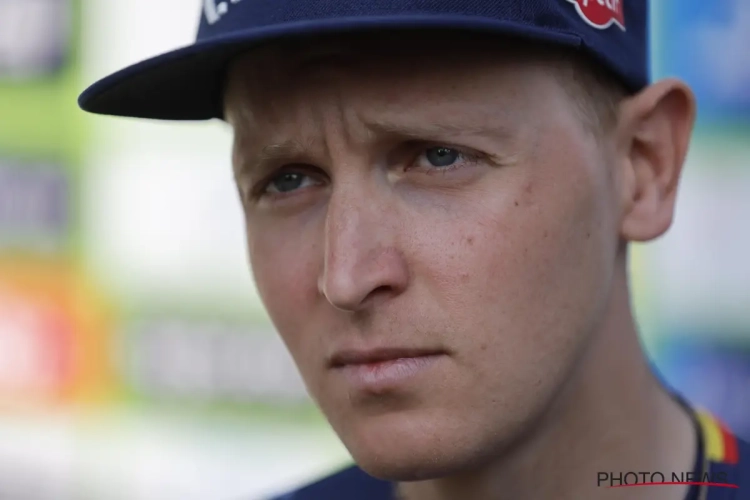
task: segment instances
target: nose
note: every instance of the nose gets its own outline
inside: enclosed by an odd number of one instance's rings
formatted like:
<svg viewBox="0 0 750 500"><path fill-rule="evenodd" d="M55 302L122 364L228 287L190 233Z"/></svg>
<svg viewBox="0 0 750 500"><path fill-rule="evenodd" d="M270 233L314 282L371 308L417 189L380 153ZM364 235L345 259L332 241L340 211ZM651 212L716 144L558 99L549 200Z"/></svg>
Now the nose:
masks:
<svg viewBox="0 0 750 500"><path fill-rule="evenodd" d="M328 204L325 228L325 253L323 269L318 282L319 290L333 306L340 310L354 312L372 307L375 303L399 295L406 289L409 279L408 266L399 245L400 219L385 197L351 187L343 187L338 190L334 189Z"/></svg>

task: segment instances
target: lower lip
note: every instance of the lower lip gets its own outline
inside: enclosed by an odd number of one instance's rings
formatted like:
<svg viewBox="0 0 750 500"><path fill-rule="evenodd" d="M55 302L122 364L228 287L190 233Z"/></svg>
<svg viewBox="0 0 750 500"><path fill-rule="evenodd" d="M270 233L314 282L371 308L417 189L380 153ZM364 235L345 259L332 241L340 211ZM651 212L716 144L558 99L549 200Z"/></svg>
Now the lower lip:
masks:
<svg viewBox="0 0 750 500"><path fill-rule="evenodd" d="M443 355L436 354L416 357L401 358L379 362L344 366L336 369L344 376L350 385L359 390L376 393L391 390L404 383L434 365Z"/></svg>

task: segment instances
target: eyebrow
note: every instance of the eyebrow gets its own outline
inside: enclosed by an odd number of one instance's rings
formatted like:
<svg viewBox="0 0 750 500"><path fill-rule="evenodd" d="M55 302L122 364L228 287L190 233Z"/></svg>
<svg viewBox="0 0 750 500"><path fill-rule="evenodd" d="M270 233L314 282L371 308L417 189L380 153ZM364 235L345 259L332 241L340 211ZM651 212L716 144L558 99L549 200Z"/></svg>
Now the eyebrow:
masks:
<svg viewBox="0 0 750 500"><path fill-rule="evenodd" d="M247 176L252 178L261 177L270 171L275 164L284 161L288 161L293 158L301 158L309 153L310 148L305 146L301 141L294 139L290 139L281 142L265 145L258 153L253 155L248 161L244 161L239 164L235 173L236 176Z"/></svg>
<svg viewBox="0 0 750 500"><path fill-rule="evenodd" d="M381 136L411 140L430 140L451 142L452 137L458 138L469 136L490 137L501 141L506 141L516 136L517 132L508 127L497 124L465 124L432 122L410 123L406 121L399 122L380 119L369 120L366 126L373 136ZM242 162L238 167L236 175L254 178L261 177L273 169L274 165L282 162L297 161L304 161L303 158L310 156L310 151L313 147L313 141L304 142L297 139L290 139L263 146L258 153L251 156L246 162Z"/></svg>
<svg viewBox="0 0 750 500"><path fill-rule="evenodd" d="M411 123L407 121L401 122L379 120L368 123L368 128L374 133L389 136L395 136L409 138L431 140L450 140L449 137L481 136L491 136L500 139L507 138L513 135L513 131L509 128L498 124L474 123L469 124L430 122Z"/></svg>

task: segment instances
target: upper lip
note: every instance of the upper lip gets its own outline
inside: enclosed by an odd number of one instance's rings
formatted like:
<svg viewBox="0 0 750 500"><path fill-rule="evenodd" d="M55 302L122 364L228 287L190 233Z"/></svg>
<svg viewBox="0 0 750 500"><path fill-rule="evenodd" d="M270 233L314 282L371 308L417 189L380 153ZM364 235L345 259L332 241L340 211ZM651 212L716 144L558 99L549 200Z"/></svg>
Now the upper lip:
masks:
<svg viewBox="0 0 750 500"><path fill-rule="evenodd" d="M354 365L380 362L404 358L410 358L441 354L445 352L439 349L417 348L387 347L367 349L345 349L335 352L329 361L329 366L334 368L349 365Z"/></svg>

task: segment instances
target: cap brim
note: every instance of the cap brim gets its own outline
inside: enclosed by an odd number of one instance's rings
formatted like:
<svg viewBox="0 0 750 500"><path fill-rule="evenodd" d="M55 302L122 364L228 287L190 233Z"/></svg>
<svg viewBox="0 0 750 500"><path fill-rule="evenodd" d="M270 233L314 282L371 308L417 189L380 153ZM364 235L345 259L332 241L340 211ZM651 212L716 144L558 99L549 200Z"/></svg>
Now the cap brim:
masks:
<svg viewBox="0 0 750 500"><path fill-rule="evenodd" d="M422 30L447 29L513 36L575 47L582 45L579 36L536 27L476 17L453 16L415 15L392 17L363 17L307 21L250 29L204 41L154 57L130 66L98 81L85 90L78 99L79 106L86 111L99 114L165 120L205 120L222 117L222 86L228 64L237 56L265 43L283 39L317 35L388 30Z"/></svg>

